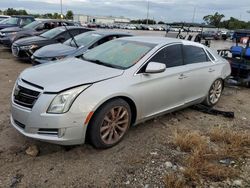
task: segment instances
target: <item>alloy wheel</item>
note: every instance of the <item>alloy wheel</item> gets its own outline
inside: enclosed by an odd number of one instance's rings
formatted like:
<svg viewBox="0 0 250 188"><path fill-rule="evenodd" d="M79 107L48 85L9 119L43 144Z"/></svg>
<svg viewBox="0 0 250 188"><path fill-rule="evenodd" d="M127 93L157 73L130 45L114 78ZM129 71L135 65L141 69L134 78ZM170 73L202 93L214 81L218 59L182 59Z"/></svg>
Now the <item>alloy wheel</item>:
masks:
<svg viewBox="0 0 250 188"><path fill-rule="evenodd" d="M100 128L100 132L102 141L106 144L111 145L119 141L123 136L126 132L129 126L129 115L128 111L125 107L121 106L116 106L118 107L114 107L109 111L107 112L103 120L102 124Z"/></svg>
<svg viewBox="0 0 250 188"><path fill-rule="evenodd" d="M216 80L213 84L210 90L209 95L209 99L212 104L216 104L219 100L221 96L222 92L222 84L221 80Z"/></svg>

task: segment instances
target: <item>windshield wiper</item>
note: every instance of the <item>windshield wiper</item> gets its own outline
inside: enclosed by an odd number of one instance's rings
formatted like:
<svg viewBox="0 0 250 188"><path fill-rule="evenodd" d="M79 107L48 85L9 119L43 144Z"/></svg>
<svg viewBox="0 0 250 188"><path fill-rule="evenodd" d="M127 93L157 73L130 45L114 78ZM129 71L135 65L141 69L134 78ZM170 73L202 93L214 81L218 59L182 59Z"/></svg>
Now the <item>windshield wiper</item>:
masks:
<svg viewBox="0 0 250 188"><path fill-rule="evenodd" d="M65 29L69 34L71 38L72 39L70 43L73 41L78 49L79 47L74 37L74 35L72 35L72 34L68 29L65 24L62 25L66 28Z"/></svg>

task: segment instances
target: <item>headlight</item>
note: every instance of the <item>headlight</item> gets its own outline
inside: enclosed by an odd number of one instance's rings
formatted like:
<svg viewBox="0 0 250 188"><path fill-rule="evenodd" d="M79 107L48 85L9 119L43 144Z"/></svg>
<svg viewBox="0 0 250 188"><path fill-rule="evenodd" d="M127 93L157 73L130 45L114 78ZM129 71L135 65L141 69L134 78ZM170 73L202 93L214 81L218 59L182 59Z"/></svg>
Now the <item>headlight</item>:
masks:
<svg viewBox="0 0 250 188"><path fill-rule="evenodd" d="M38 47L38 45L29 45L25 46L20 46L20 49L23 50L30 50L34 49Z"/></svg>
<svg viewBox="0 0 250 188"><path fill-rule="evenodd" d="M18 32L8 32L10 33L5 33L8 35L14 35Z"/></svg>
<svg viewBox="0 0 250 188"><path fill-rule="evenodd" d="M58 94L53 100L50 105L47 111L47 113L50 113L59 114L67 112L70 108L72 104L76 98L79 94L90 86L91 85L85 85L83 86L82 86L68 90Z"/></svg>
<svg viewBox="0 0 250 188"><path fill-rule="evenodd" d="M31 47L31 45L27 45L29 46L20 46L20 49L23 50L29 50Z"/></svg>
<svg viewBox="0 0 250 188"><path fill-rule="evenodd" d="M39 46L37 45L31 45L30 48L30 50L35 49Z"/></svg>

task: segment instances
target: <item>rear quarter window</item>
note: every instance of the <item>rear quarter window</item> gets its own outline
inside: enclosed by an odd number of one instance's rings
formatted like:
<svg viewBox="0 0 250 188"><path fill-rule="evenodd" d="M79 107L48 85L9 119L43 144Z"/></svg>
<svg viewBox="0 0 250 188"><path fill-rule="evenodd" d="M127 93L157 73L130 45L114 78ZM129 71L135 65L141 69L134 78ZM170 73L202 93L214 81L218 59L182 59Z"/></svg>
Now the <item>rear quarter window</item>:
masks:
<svg viewBox="0 0 250 188"><path fill-rule="evenodd" d="M187 64L192 64L205 62L209 61L209 60L206 53L205 52L203 48L195 46L189 45L184 45L183 47L184 59L184 63Z"/></svg>
<svg viewBox="0 0 250 188"><path fill-rule="evenodd" d="M215 57L207 50L206 51L209 57L212 61L215 61Z"/></svg>

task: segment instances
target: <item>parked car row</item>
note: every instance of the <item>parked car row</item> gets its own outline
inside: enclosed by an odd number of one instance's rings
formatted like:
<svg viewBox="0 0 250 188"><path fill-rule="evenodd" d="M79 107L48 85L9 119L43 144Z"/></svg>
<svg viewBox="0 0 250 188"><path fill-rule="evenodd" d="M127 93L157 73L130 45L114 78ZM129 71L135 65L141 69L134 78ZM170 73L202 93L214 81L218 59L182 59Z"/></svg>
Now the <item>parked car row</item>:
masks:
<svg viewBox="0 0 250 188"><path fill-rule="evenodd" d="M8 47L12 47L11 46L16 40L27 37L32 36L36 36L41 34L51 29L62 26L74 26L75 24L76 23L64 20L59 20L43 19L45 20L34 21L31 23L22 27L11 27L3 29L0 32L0 43Z"/></svg>
<svg viewBox="0 0 250 188"><path fill-rule="evenodd" d="M16 16L12 16L6 19L4 19L1 21L0 22L0 30L5 28L12 27L22 27L34 21L35 21L34 17L30 16L26 16L18 15Z"/></svg>
<svg viewBox="0 0 250 188"><path fill-rule="evenodd" d="M164 25L153 25L137 24L101 24L89 23L85 25L90 28L97 28L114 29L119 29L136 30L150 30L154 31L152 30L159 31L164 31L166 30L166 26Z"/></svg>
<svg viewBox="0 0 250 188"><path fill-rule="evenodd" d="M20 59L26 60L30 60L31 57L35 51L47 45L51 44L62 43L71 38L75 36L85 32L90 31L90 29L82 27L74 26L62 26L50 30L41 34L41 35L24 38L18 40L13 43L11 49L12 47L12 52L14 56L18 57Z"/></svg>
<svg viewBox="0 0 250 188"><path fill-rule="evenodd" d="M205 39L223 40L231 39L232 41L233 37L234 31L223 31L210 30L202 32L202 38Z"/></svg>
<svg viewBox="0 0 250 188"><path fill-rule="evenodd" d="M68 57L78 57L82 56L85 52L100 45L104 43L112 40L118 38L132 36L132 35L125 33L112 32L96 31L92 31L84 33L83 33L73 38L68 39L68 40L63 43L60 43L48 45L35 52L32 57L31 56L33 65L41 64L46 63L49 61L53 61L61 59Z"/></svg>

